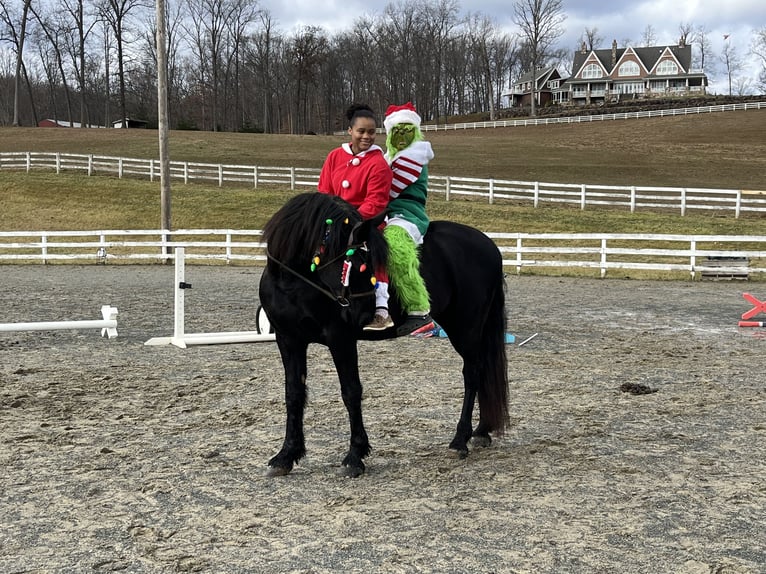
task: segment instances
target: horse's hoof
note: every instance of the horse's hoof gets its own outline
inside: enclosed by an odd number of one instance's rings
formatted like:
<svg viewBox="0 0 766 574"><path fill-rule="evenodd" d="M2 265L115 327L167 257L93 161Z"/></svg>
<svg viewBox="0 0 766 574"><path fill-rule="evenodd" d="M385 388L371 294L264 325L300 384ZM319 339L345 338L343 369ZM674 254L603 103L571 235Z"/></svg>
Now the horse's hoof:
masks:
<svg viewBox="0 0 766 574"><path fill-rule="evenodd" d="M472 445L476 448L486 448L491 446L492 440L490 436L484 435L474 435L471 441Z"/></svg>
<svg viewBox="0 0 766 574"><path fill-rule="evenodd" d="M351 466L347 466L343 465L340 470L340 475L349 478L357 478L363 474L364 474L365 470L363 467Z"/></svg>
<svg viewBox="0 0 766 574"><path fill-rule="evenodd" d="M467 458L469 453L467 447L458 449L459 448L450 447L449 453L454 457L462 460Z"/></svg>
<svg viewBox="0 0 766 574"><path fill-rule="evenodd" d="M266 477L273 477L286 476L291 472L292 468L288 468L279 466L269 466L266 472Z"/></svg>

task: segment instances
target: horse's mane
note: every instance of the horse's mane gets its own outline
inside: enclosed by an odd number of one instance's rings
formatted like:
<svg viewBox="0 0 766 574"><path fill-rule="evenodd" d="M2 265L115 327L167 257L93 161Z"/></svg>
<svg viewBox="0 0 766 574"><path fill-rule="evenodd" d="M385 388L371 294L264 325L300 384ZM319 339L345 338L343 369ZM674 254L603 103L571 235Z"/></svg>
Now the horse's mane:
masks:
<svg viewBox="0 0 766 574"><path fill-rule="evenodd" d="M288 264L297 265L305 264L307 269L314 254L325 238L328 218L333 221L325 244L325 257L334 257L347 248L349 234L355 225L363 220L357 210L347 202L337 197L317 192L301 193L292 198L273 215L264 228L263 237L271 256ZM367 241L375 264L385 264L387 248L381 233L373 227Z"/></svg>

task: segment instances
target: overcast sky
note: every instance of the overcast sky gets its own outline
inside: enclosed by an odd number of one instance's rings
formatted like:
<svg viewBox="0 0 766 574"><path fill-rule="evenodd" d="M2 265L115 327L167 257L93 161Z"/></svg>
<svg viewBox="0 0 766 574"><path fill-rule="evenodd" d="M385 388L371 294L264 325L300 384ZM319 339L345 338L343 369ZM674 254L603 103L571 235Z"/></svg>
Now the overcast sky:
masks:
<svg viewBox="0 0 766 574"><path fill-rule="evenodd" d="M704 26L711 41L713 53L716 58L722 50L725 35L729 35L729 41L743 61L747 60L753 31L766 26L766 0L610 0L562 0L566 18L560 47L575 49L585 28L597 28L599 36L604 39L603 48L609 47L615 38L621 46L624 40L631 40L638 46L648 25L653 28L658 45L675 44L679 35L679 23L689 23L696 27ZM261 6L269 10L279 28L288 34L305 25L320 25L330 32L348 29L358 17L365 15L379 15L390 2L386 0L293 0L289 2L273 0L261 0ZM510 32L516 30L512 21L514 0L461 0L461 13L476 12L489 16L502 28ZM721 72L710 78L711 92L724 93L728 90ZM756 67L743 70L742 75L754 78L757 74ZM571 70L560 70L568 74Z"/></svg>

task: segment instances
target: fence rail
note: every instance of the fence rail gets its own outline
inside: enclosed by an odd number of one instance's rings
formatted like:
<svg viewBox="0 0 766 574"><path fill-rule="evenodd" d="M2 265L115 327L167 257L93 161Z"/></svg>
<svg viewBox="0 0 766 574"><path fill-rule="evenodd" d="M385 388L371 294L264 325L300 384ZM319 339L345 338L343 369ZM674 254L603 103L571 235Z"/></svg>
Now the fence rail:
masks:
<svg viewBox="0 0 766 574"><path fill-rule="evenodd" d="M659 110L650 110L630 112L562 117L515 119L477 122L467 122L451 124L429 125L421 125L421 131L440 131L489 128L512 127L527 127L531 126L596 122L603 121L660 117L669 117L681 115L693 115L705 113L766 109L766 102L747 102L741 103L691 107Z"/></svg>
<svg viewBox="0 0 766 574"><path fill-rule="evenodd" d="M492 204L499 202L531 203L535 208L542 203L553 203L574 205L581 208L609 206L628 209L632 212L639 210L674 210L684 216L689 210L710 210L733 213L737 218L744 213L766 213L766 191L757 190L668 187L618 186L520 181L429 175L429 189L430 193L443 194L448 202L456 196L485 200ZM32 171L38 169L55 170L57 174L67 170L84 172L89 175L104 174L121 178L131 176L148 178L152 181L159 176L159 162L155 160L92 155L43 152L2 152L0 156L0 169ZM265 185L285 186L292 190L317 188L320 170L315 168L272 167L199 163L170 161L170 177L187 183L192 181L215 182L220 188L226 183L245 184L254 188Z"/></svg>
<svg viewBox="0 0 766 574"><path fill-rule="evenodd" d="M719 275L728 273L749 276L766 273L766 236L639 234L598 234L586 233L564 234L486 233L500 247L504 268L521 273L524 269L545 268L562 269L580 268L596 270L604 278L610 270L642 270L669 274L685 272L694 280L708 271ZM266 258L260 230L209 229L167 231L157 230L45 231L0 232L0 263L50 263L63 261L77 263L159 262L172 259L174 247L186 247L186 260L246 261L261 264Z"/></svg>

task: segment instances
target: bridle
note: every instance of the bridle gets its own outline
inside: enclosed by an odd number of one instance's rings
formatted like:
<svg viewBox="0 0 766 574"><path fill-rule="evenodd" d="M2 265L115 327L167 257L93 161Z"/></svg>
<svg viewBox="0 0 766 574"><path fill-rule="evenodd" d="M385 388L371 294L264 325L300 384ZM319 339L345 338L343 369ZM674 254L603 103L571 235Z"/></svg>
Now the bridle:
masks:
<svg viewBox="0 0 766 574"><path fill-rule="evenodd" d="M375 295L375 288L362 292L351 292L349 288L349 281L352 263L350 258L358 251L368 252L367 242L352 243L354 232L361 223L357 223L349 235L349 239L346 249L338 255L320 265L312 264L312 273L316 273L322 284L313 280L274 257L266 247L265 252L267 259L274 262L282 269L303 281L338 304L342 307L350 306L351 300ZM320 271L344 258L340 282L341 288L339 293L334 292L332 288L320 277Z"/></svg>

